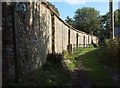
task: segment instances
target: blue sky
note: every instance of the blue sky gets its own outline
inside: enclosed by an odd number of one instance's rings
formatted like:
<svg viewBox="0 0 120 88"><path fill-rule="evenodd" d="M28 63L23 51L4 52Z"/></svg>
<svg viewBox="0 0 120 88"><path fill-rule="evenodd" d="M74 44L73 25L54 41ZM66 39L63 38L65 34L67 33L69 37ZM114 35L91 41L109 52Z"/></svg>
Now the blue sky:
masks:
<svg viewBox="0 0 120 88"><path fill-rule="evenodd" d="M73 17L74 15L74 11L75 13L76 9L84 7L93 7L97 10L100 11L100 15L103 15L109 11L109 3L107 2L85 2L76 4L72 4L65 2L50 2L56 6L54 7L57 7L60 13L60 19L61 17L64 21L65 20L67 16ZM114 9L117 9L118 7L118 2L114 2Z"/></svg>

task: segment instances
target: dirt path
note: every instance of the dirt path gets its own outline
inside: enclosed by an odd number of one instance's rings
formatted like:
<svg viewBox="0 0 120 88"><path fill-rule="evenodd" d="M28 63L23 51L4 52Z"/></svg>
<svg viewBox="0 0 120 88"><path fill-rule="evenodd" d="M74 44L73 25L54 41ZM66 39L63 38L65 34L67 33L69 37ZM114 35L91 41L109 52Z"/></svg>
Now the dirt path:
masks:
<svg viewBox="0 0 120 88"><path fill-rule="evenodd" d="M115 71L112 67L112 69L109 67L105 65L102 66L107 70L111 77L115 82L116 86L120 88L120 83L119 85L120 81L120 76L118 71Z"/></svg>
<svg viewBox="0 0 120 88"><path fill-rule="evenodd" d="M91 85L86 72L81 61L79 61L78 68L72 72L73 75L75 80L72 85L72 88L91 88Z"/></svg>
<svg viewBox="0 0 120 88"><path fill-rule="evenodd" d="M75 87L80 88L91 88L90 85L90 84L86 75L86 72L83 70L75 70L74 72L76 79L75 77L75 82L73 83L72 88L77 88Z"/></svg>

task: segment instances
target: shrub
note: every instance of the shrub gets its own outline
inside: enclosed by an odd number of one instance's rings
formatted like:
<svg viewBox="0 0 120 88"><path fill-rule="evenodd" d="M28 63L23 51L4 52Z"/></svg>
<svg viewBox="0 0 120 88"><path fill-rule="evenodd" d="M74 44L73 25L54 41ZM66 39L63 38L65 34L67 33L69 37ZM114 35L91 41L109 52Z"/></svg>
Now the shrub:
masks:
<svg viewBox="0 0 120 88"><path fill-rule="evenodd" d="M107 45L108 57L110 58L112 59L110 59L112 63L118 63L119 58L118 57L119 53L120 55L120 37L116 37L115 39L110 39L107 41Z"/></svg>
<svg viewBox="0 0 120 88"><path fill-rule="evenodd" d="M63 60L63 55L59 53L50 53L49 55L48 53L47 60L47 61L52 63L55 64L61 64Z"/></svg>

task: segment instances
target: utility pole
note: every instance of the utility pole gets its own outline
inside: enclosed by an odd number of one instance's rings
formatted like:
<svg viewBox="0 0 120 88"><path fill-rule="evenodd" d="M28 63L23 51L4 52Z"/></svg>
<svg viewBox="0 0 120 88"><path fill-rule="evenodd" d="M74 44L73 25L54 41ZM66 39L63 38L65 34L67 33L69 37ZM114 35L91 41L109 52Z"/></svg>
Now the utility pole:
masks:
<svg viewBox="0 0 120 88"><path fill-rule="evenodd" d="M118 3L118 12L120 18L120 0Z"/></svg>
<svg viewBox="0 0 120 88"><path fill-rule="evenodd" d="M109 6L110 18L110 38L113 38L114 40L114 17L113 4L113 0L109 0Z"/></svg>

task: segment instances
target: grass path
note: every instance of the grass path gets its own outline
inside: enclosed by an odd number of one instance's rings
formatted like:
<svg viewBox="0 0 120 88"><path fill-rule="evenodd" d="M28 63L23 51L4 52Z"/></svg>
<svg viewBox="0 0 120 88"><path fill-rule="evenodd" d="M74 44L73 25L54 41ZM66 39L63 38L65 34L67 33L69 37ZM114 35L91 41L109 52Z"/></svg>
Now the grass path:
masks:
<svg viewBox="0 0 120 88"><path fill-rule="evenodd" d="M101 59L106 58L105 53L100 49L102 48L86 48L80 51L79 50L78 48L75 53L74 52L73 56L76 60L78 68L77 73L78 71L77 75L78 74L75 85L77 85L78 82L80 86L81 84L79 83L82 83L83 86L86 85L88 86L89 85L93 86L97 88L105 87L114 88L112 87L116 88L115 83L106 69L105 70L101 64L100 62L99 64L99 59ZM88 87L86 88L90 88L92 87ZM87 83L89 84L86 84Z"/></svg>

